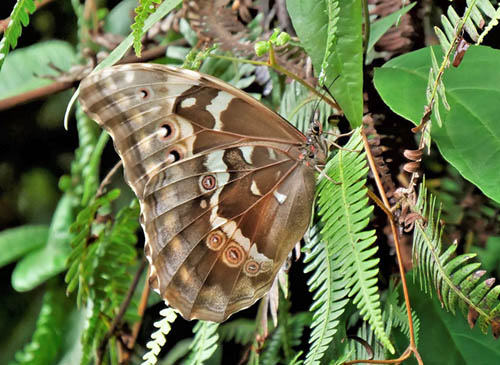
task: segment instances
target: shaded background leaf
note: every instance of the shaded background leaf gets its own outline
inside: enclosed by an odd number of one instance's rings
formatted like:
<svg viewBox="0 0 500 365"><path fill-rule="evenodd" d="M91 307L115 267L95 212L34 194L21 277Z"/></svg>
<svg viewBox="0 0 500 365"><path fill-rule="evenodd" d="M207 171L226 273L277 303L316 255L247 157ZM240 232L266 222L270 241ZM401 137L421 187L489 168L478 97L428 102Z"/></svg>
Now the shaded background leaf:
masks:
<svg viewBox="0 0 500 365"><path fill-rule="evenodd" d="M500 74L497 69L500 62L500 51L484 46L471 46L459 67L445 70L443 79L446 89L447 99L451 107L449 111L440 105L439 110L443 124L441 128L433 121L431 134L444 158L454 166L468 180L475 184L488 196L500 203L500 187L497 169L491 168L493 166L500 166L500 124L497 119L500 114ZM425 48L396 58L388 62L381 68L375 70L375 86L386 104L395 112L416 124L420 121L426 101L425 96L428 74L431 63L430 48ZM439 60L442 55L440 47L433 47Z"/></svg>

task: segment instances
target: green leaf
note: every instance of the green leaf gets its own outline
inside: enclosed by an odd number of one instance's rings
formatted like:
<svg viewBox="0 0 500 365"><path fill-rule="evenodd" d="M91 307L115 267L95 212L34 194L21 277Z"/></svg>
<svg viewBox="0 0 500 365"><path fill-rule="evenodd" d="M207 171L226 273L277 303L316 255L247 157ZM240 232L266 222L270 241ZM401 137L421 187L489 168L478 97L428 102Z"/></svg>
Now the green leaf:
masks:
<svg viewBox="0 0 500 365"><path fill-rule="evenodd" d="M339 17L336 27L337 39L334 50L328 50L332 55L328 63L332 66L327 70L321 70L321 65L326 51L329 19L327 11L327 0L316 1L304 0L287 0L287 7L294 27L301 41L301 44L310 56L317 75L324 71L326 75L325 83L341 107L353 128L361 125L363 110L363 98L362 94L363 80L362 17L361 2L353 0L339 0Z"/></svg>
<svg viewBox="0 0 500 365"><path fill-rule="evenodd" d="M104 27L105 32L127 36L130 30L133 20L130 15L133 10L137 5L137 0L124 0L116 5L109 13L105 20Z"/></svg>
<svg viewBox="0 0 500 365"><path fill-rule="evenodd" d="M445 311L436 297L432 298L420 291L417 284L412 283L411 277L413 273L409 273L407 281L412 307L419 317L421 322L420 333L419 352L423 359L423 364L443 364L464 365L468 364L481 365L490 365L498 363L500 356L500 347L497 339L492 336L483 334L477 326L471 330L466 321ZM406 348L408 339L404 338L397 341L401 349ZM418 363L412 358L404 362L410 365Z"/></svg>
<svg viewBox="0 0 500 365"><path fill-rule="evenodd" d="M68 71L72 65L76 62L76 54L70 43L56 40L51 40L34 44L30 46L13 51L7 56L0 75L0 99L4 99L25 92L53 83L55 81L45 78L41 76L57 76L58 72L48 65L52 64L63 70Z"/></svg>
<svg viewBox="0 0 500 365"><path fill-rule="evenodd" d="M444 158L456 168L463 176L481 189L483 193L500 203L500 186L496 166L500 166L500 125L497 120L500 113L500 74L497 69L500 62L500 51L484 46L471 46L459 67L445 70L443 80L446 87L446 97L451 108L449 111L440 105L439 110L443 126L439 127L433 117L431 134ZM395 112L416 124L421 120L426 103L426 88L431 62L430 47L395 58L387 63L383 67L375 70L375 86L386 104ZM433 47L439 60L442 56L440 47Z"/></svg>
<svg viewBox="0 0 500 365"><path fill-rule="evenodd" d="M74 212L73 214L74 202L72 196L68 194L64 194L59 203L53 216L47 240L47 244L44 247L32 252L19 261L14 270L12 276L12 286L18 291L26 291L30 290L63 271L65 268L65 263L70 251L70 246L71 236L69 228L74 219Z"/></svg>
<svg viewBox="0 0 500 365"><path fill-rule="evenodd" d="M366 53L372 51L375 44L386 32L392 25L396 23L401 16L405 14L415 6L417 2L414 2L377 21L371 24L370 35L369 39Z"/></svg>
<svg viewBox="0 0 500 365"><path fill-rule="evenodd" d="M29 252L40 248L46 244L49 231L49 227L45 225L26 225L5 230L0 233L0 267L4 266L15 261Z"/></svg>

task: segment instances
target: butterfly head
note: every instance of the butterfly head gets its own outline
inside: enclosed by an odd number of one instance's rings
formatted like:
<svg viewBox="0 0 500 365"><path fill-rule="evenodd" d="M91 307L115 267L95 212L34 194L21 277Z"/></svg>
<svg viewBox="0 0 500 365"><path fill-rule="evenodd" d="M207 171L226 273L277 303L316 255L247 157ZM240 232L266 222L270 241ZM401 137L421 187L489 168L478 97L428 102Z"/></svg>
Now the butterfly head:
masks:
<svg viewBox="0 0 500 365"><path fill-rule="evenodd" d="M307 165L308 165L314 168L315 166L322 167L324 166L326 162L329 149L327 141L324 137L321 123L316 120L312 121L308 130L306 134L306 142L303 149L303 157Z"/></svg>

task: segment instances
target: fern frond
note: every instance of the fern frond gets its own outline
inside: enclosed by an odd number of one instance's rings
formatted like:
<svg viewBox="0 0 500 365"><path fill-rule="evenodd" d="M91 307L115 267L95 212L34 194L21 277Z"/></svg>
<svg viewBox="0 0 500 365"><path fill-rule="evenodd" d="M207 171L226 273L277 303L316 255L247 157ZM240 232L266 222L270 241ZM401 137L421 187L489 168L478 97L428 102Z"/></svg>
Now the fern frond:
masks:
<svg viewBox="0 0 500 365"><path fill-rule="evenodd" d="M190 347L191 351L186 364L193 365L201 365L213 355L217 348L218 344L219 336L217 332L218 323L203 321L198 321L193 329L193 333L195 333L194 339Z"/></svg>
<svg viewBox="0 0 500 365"><path fill-rule="evenodd" d="M384 306L384 317L387 322L391 322L390 328L399 327L402 333L409 338L410 336L410 331L405 302L400 302L398 290L394 288L394 282L391 280ZM412 317L414 330L415 342L418 347L419 339L420 320L416 312L412 309Z"/></svg>
<svg viewBox="0 0 500 365"><path fill-rule="evenodd" d="M110 202L118 197L119 192L114 190L96 200L80 212L72 228L77 234L72 244L73 250L68 261L69 268L65 279L68 284L67 291L72 293L78 286L77 305L85 305L89 314L87 318L87 327L82 335L83 353L82 364L88 364L91 360L91 356L100 345L108 330L110 324L102 318L114 318L117 314L119 308L124 299L132 279L129 271L136 261L136 254L135 245L137 237L139 207L136 201L119 211L113 223L110 219L96 219L99 210L104 218L103 210L108 209ZM137 319L130 316L126 319L133 321ZM112 353L112 347L108 347Z"/></svg>
<svg viewBox="0 0 500 365"><path fill-rule="evenodd" d="M312 276L308 281L309 291L314 292L313 303L310 309L313 313L313 320L311 326L311 332L309 340L310 348L307 354L305 362L306 365L314 365L319 364L332 340L337 331L337 327L339 323L339 317L344 313L345 307L348 302L346 284L341 275L337 274L341 271L342 264L339 260L338 254L332 249L332 245L326 245L324 241L321 241L318 230L318 226L313 226L310 231L310 238L303 250L305 253L304 263L306 264L304 271L306 273L314 272Z"/></svg>
<svg viewBox="0 0 500 365"><path fill-rule="evenodd" d="M239 344L245 346L249 344L254 340L256 333L256 321L242 318L240 318L223 324L219 327L218 332L220 336L221 341L224 342L234 341L234 342Z"/></svg>
<svg viewBox="0 0 500 365"><path fill-rule="evenodd" d="M29 23L29 18L31 14L33 14L36 9L35 0L17 0L17 1L10 15L10 19L9 24L5 30L4 35L0 43L0 70L10 49L14 49L17 45L18 38L21 36L22 30L22 26L26 27Z"/></svg>
<svg viewBox="0 0 500 365"><path fill-rule="evenodd" d="M442 123L439 113L439 103L437 95L439 93L440 98L445 108L449 110L449 106L446 99L442 77L445 68L449 67L450 59L460 40L465 31L475 43L477 45L481 43L485 36L493 27L497 25L500 18L500 8L495 10L489 0L467 0L467 6L462 17L458 15L452 6L448 6L447 15L441 15L442 30L438 27L434 28L437 37L438 37L444 56L440 66L438 66L433 52L431 52L433 57L433 65L430 71L429 76L427 99L429 107L433 109L439 127ZM489 19L488 24L481 34L479 33Z"/></svg>
<svg viewBox="0 0 500 365"><path fill-rule="evenodd" d="M325 130L331 126L328 121L328 117L336 112L331 106L322 100L319 102L317 96L313 95L303 85L293 80L290 84L287 84L284 92L281 98L280 109L280 114L298 129L305 133L309 127L310 121L310 117L317 111L320 119L319 119Z"/></svg>
<svg viewBox="0 0 500 365"><path fill-rule="evenodd" d="M56 363L57 358L61 351L62 341L63 327L67 318L68 301L61 290L54 287L47 290L44 296L42 306L37 321L35 330L31 342L24 347L25 348L15 354L15 362L11 362L10 365L40 365Z"/></svg>
<svg viewBox="0 0 500 365"><path fill-rule="evenodd" d="M328 175L340 184L335 184L326 179L321 180L318 187L318 214L323 225L321 232L322 239L326 242L330 250L337 252L342 263L342 268L340 273L344 278L349 294L364 320L369 322L377 337L392 354L394 349L384 329L377 285L378 263L379 259L373 258L378 248L371 245L376 241L375 230L365 231L372 209L368 204L365 183L368 169L364 152L350 152L360 150L363 146L360 131L356 130L344 150L339 150L336 156L324 167Z"/></svg>
<svg viewBox="0 0 500 365"><path fill-rule="evenodd" d="M416 212L425 218L425 222L421 220L416 220L413 244L414 273L418 276L422 289L431 293L434 288L437 292L439 299L445 308L455 314L457 307L468 319L471 325L477 324L485 334L492 327L494 336L498 338L500 325L500 302L498 298L500 291L500 285L494 286L494 279L480 280L485 273L484 269L479 271L480 264L470 261L477 255L468 253L452 257L457 247L456 241L445 250L442 247L442 235L443 227L440 221L440 209L435 208L436 200L432 195L429 196L423 183L420 188L419 198L415 207Z"/></svg>
<svg viewBox="0 0 500 365"><path fill-rule="evenodd" d="M339 15L340 9L338 0L327 0L326 2L328 17L327 39L325 51L321 67L321 71L319 77L319 83L323 86L325 81L327 80L327 76L326 72L331 69L332 69L332 65L330 65L330 59L334 54L337 38L337 23L339 19Z"/></svg>
<svg viewBox="0 0 500 365"><path fill-rule="evenodd" d="M141 52L142 46L141 39L144 34L144 25L146 20L151 14L155 12L156 6L162 3L162 0L140 0L140 4L135 10L136 15L134 19L134 24L131 25L132 32L134 41L133 40L133 45L135 53L137 57L141 57Z"/></svg>
<svg viewBox="0 0 500 365"><path fill-rule="evenodd" d="M78 305L85 304L90 293L90 281L94 266L95 252L98 246L95 241L95 237L91 235L93 229L97 231L103 229L102 223L96 223L94 226L94 219L97 212L103 206L108 205L120 195L119 190L113 190L99 198L83 209L78 215L70 230L76 234L71 244L73 249L68 259L67 265L68 269L65 280L68 285L67 290L68 294L72 292L78 287Z"/></svg>
<svg viewBox="0 0 500 365"><path fill-rule="evenodd" d="M144 363L143 361L142 365L155 365L158 361L157 357L166 342L166 335L170 332L171 328L171 323L173 323L177 317L176 312L171 308L165 308L160 311L160 315L164 318L159 321L154 323L154 326L159 329L151 335L152 340L147 343L145 346L151 350L143 356Z"/></svg>

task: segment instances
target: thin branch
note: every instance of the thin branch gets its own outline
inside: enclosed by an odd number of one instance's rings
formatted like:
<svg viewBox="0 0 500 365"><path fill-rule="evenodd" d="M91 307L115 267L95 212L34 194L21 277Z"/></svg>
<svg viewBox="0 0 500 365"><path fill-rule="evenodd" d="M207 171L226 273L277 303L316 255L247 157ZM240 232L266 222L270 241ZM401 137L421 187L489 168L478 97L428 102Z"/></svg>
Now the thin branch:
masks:
<svg viewBox="0 0 500 365"><path fill-rule="evenodd" d="M101 365L102 363L105 350L109 341L114 334L118 326L122 320L131 301L136 288L139 283L140 278L147 264L146 260L142 260L140 266L136 272L132 283L128 290L125 298L120 307L118 314L114 318L108 331L101 341L101 342L97 350L97 354L96 365Z"/></svg>
<svg viewBox="0 0 500 365"><path fill-rule="evenodd" d="M10 108L46 97L53 94L63 91L75 86L84 76L81 76L72 81L57 81L49 85L32 90L4 99L0 100L0 111L9 109ZM133 55L126 57L118 63L122 64L127 63L142 62L157 58L165 54L166 46L157 46L143 52L141 59Z"/></svg>
<svg viewBox="0 0 500 365"><path fill-rule="evenodd" d="M341 108L334 100L318 91L315 87L304 80L297 75L287 70L277 63L274 52L274 50L271 45L270 48L269 57L268 61L264 61L241 59L222 55L210 54L208 55L214 58L223 59L235 62L252 64L258 66L265 66L270 67L292 79L298 82L327 103L333 108L341 112Z"/></svg>
<svg viewBox="0 0 500 365"><path fill-rule="evenodd" d="M138 314L140 318L139 322L134 323L132 330L132 335L130 340L128 343L128 349L133 349L139 333L142 323L143 316L146 309L149 295L150 291L149 281L146 280L141 297L138 309ZM120 364L124 365L128 364L132 352L125 352L123 357ZM149 269L148 271L147 277L149 277Z"/></svg>
<svg viewBox="0 0 500 365"><path fill-rule="evenodd" d="M120 159L108 173L102 181L100 185L96 194L97 198L104 194L104 188L109 184L112 178L117 171L122 165L124 163Z"/></svg>
<svg viewBox="0 0 500 365"><path fill-rule="evenodd" d="M392 213L390 211L390 205L379 176L378 172L370 147L367 137L363 130L361 130L363 141L367 156L368 162L374 176L375 182L379 192L379 194L384 204L387 209L384 209L388 217L396 249L398 265L400 273L408 319L410 339L409 351L413 352L420 364L418 352L416 345L414 333L414 329L411 310L411 306L407 286L401 251L399 237ZM382 362L371 362L375 360L363 361L367 363L384 363Z"/></svg>

